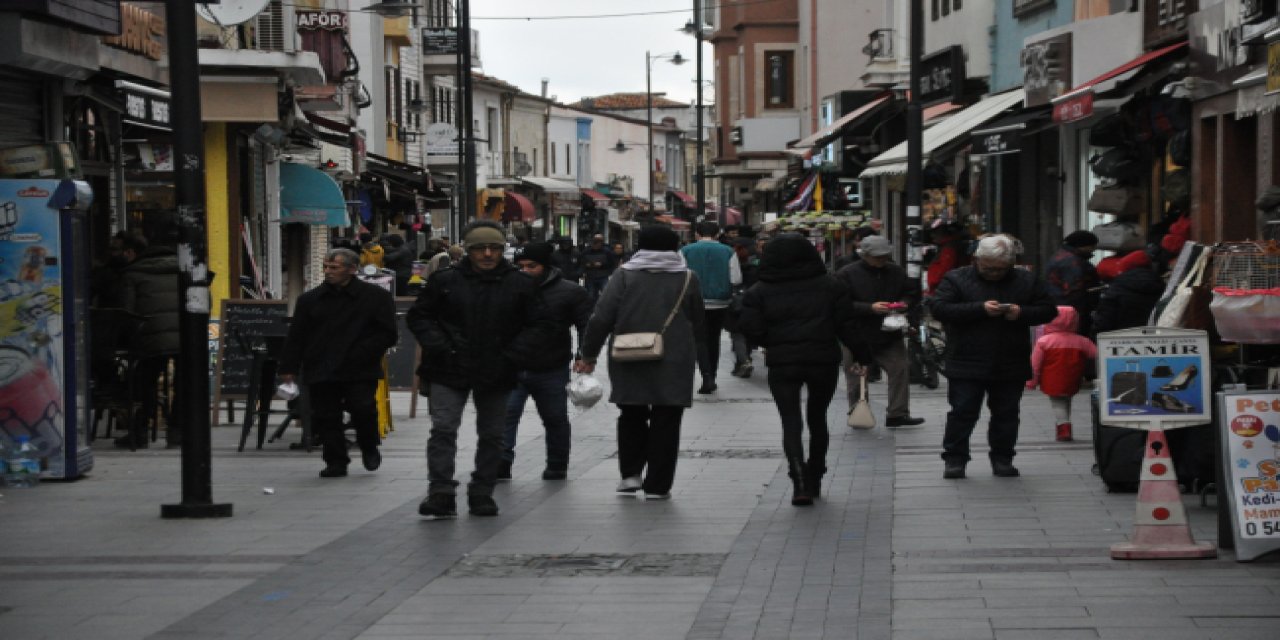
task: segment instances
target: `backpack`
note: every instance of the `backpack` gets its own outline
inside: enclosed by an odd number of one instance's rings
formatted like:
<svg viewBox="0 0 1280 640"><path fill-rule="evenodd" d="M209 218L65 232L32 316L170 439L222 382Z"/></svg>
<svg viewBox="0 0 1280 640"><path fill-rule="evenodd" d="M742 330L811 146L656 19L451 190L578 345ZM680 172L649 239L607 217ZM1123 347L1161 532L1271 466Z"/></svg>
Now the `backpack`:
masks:
<svg viewBox="0 0 1280 640"><path fill-rule="evenodd" d="M1136 151L1126 146L1119 146L1111 149L1101 154L1096 154L1090 158L1089 163L1094 173L1100 177L1113 179L1120 183L1132 183L1140 177L1143 167L1139 157Z"/></svg>
<svg viewBox="0 0 1280 640"><path fill-rule="evenodd" d="M1117 112L1099 119L1090 130L1088 138L1089 145L1103 147L1114 147L1127 145L1130 141L1129 123L1122 112Z"/></svg>

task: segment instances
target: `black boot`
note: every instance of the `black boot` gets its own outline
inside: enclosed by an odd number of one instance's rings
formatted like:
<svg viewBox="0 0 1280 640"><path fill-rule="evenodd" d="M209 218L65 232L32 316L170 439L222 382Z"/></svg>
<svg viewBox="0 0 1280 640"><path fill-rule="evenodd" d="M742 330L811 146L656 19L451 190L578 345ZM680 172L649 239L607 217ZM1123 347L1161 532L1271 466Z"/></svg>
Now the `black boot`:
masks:
<svg viewBox="0 0 1280 640"><path fill-rule="evenodd" d="M791 500L792 506L808 506L813 504L813 500L806 486L805 480L807 476L806 467L801 458L788 458L789 470L789 477L791 478L793 486L793 496Z"/></svg>
<svg viewBox="0 0 1280 640"><path fill-rule="evenodd" d="M821 490L822 480L826 470L825 466L810 461L806 466L804 480L805 486L809 496L815 499L821 496Z"/></svg>

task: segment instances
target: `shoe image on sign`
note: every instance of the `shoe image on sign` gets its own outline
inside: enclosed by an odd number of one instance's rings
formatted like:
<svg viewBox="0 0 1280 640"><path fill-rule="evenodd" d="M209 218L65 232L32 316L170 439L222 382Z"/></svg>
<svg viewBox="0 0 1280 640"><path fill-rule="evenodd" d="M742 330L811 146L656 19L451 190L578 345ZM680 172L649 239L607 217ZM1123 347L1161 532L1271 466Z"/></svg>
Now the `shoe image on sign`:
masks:
<svg viewBox="0 0 1280 640"><path fill-rule="evenodd" d="M1198 367L1192 363L1184 369L1168 383L1159 388L1163 391L1181 391L1187 389L1198 374Z"/></svg>
<svg viewBox="0 0 1280 640"><path fill-rule="evenodd" d="M1168 411L1178 413L1197 413L1197 408L1186 403L1174 396L1157 392L1152 394L1151 401L1151 406Z"/></svg>

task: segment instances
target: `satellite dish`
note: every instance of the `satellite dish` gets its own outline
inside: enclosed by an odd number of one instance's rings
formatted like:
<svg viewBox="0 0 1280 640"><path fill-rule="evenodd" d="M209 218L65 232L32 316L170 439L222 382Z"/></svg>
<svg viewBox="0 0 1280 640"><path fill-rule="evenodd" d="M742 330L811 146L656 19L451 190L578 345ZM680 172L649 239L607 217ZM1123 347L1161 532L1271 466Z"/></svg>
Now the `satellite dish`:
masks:
<svg viewBox="0 0 1280 640"><path fill-rule="evenodd" d="M220 4L197 4L196 9L197 13L207 21L220 26L231 26L243 23L255 17L266 8L271 0L221 0Z"/></svg>

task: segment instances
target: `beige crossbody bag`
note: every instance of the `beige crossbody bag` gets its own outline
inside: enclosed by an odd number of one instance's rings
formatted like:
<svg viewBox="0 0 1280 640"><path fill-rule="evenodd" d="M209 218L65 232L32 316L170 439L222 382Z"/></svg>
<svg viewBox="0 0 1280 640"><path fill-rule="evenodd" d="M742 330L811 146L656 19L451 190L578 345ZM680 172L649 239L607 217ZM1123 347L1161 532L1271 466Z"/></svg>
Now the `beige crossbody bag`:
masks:
<svg viewBox="0 0 1280 640"><path fill-rule="evenodd" d="M663 335L677 313L687 291L691 276L691 272L687 270L684 284L675 304L659 332L632 333L615 335L610 352L610 359L621 362L663 360L664 354Z"/></svg>

